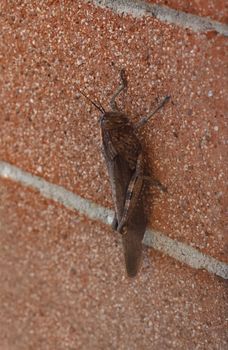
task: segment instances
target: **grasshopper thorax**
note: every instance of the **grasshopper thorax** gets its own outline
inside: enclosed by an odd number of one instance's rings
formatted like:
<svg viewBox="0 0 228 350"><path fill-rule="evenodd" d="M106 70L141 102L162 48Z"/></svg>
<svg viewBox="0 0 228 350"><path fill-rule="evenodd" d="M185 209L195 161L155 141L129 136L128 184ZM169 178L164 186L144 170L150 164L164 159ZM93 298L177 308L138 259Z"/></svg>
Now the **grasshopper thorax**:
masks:
<svg viewBox="0 0 228 350"><path fill-rule="evenodd" d="M124 127L130 124L129 120L126 115L118 111L112 111L108 112L105 112L100 116L99 121L101 128L110 129L115 129Z"/></svg>

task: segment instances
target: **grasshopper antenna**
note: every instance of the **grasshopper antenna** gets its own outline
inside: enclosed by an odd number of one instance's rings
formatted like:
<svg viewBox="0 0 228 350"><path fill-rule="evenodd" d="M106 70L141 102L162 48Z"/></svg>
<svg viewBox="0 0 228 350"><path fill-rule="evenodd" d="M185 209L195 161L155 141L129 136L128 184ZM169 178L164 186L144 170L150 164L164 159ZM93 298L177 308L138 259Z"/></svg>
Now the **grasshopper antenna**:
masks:
<svg viewBox="0 0 228 350"><path fill-rule="evenodd" d="M100 112L105 113L105 110L99 101L98 100L99 105L93 101L82 91L78 89L79 93L80 93L91 103L97 108Z"/></svg>

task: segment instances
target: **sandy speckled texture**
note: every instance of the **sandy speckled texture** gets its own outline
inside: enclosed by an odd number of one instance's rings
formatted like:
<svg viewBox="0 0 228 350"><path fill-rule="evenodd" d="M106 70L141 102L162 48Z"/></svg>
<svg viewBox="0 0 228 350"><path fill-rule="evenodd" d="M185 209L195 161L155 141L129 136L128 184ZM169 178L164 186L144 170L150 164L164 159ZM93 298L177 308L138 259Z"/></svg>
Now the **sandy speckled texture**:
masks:
<svg viewBox="0 0 228 350"><path fill-rule="evenodd" d="M85 90L91 97L99 99L106 108L113 90L118 83L118 71L125 66L129 81L129 90L120 97L120 106L135 120L149 111L166 94L172 94L172 101L143 131L140 136L147 157L148 175L153 173L168 189L168 194L161 194L156 190L148 189L146 197L147 210L150 226L222 260L226 261L224 244L225 198L225 121L227 76L225 72L225 38L214 33L196 35L188 30L184 30L149 17L136 20L130 16L119 16L109 11L78 1L60 5L52 0L40 6L38 1L17 3L2 2L0 24L2 35L0 46L1 72L0 76L1 92L0 134L0 158L55 183L106 206L112 206L110 189L104 162L100 153L100 142L97 111L77 92L77 86Z"/></svg>
<svg viewBox="0 0 228 350"><path fill-rule="evenodd" d="M0 300L1 309L0 318L0 348L6 350L43 349L47 350L78 349L159 349L163 350L199 349L217 350L226 349L227 341L225 330L226 326L225 320L227 308L226 301L225 282L203 271L195 271L149 249L145 249L142 268L136 279L130 281L125 275L120 240L107 226L92 222L74 212L40 196L37 192L15 184L8 180L0 180L0 283L1 287Z"/></svg>
<svg viewBox="0 0 228 350"><path fill-rule="evenodd" d="M209 17L214 20L226 23L228 22L228 11L227 13L228 7L227 2L223 0L167 0L148 0L146 1L153 4L155 3L160 5L164 5L173 9L186 12L194 15L201 16Z"/></svg>

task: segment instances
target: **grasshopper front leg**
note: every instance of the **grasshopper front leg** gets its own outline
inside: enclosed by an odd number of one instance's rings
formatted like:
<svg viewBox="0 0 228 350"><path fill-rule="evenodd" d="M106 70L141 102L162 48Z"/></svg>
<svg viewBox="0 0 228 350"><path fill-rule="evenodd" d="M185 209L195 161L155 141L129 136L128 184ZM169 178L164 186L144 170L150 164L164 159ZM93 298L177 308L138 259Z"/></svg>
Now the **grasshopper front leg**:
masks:
<svg viewBox="0 0 228 350"><path fill-rule="evenodd" d="M123 89L127 87L127 81L124 69L121 69L120 74L121 83L119 87L117 88L110 101L110 106L113 111L117 111L119 110L117 105L116 103L116 99Z"/></svg>
<svg viewBox="0 0 228 350"><path fill-rule="evenodd" d="M140 153L138 157L135 171L129 183L127 191L126 196L123 213L122 217L118 225L117 230L120 234L124 226L127 222L131 216L134 210L140 195L142 189L143 183L143 160L142 153Z"/></svg>
<svg viewBox="0 0 228 350"><path fill-rule="evenodd" d="M134 129L136 130L141 128L142 127L151 119L153 115L157 113L169 100L170 98L170 96L166 96L158 106L151 112L149 114L147 117L143 117L139 122L134 125Z"/></svg>

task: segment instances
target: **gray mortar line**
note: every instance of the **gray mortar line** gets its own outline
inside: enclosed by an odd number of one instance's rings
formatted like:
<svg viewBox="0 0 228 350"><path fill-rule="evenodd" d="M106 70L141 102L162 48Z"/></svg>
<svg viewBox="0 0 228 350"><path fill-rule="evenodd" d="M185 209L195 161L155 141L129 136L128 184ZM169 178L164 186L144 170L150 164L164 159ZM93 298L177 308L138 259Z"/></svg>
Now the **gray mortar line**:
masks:
<svg viewBox="0 0 228 350"><path fill-rule="evenodd" d="M114 215L113 211L98 205L91 201L83 198L65 189L64 187L50 183L40 177L31 174L3 161L0 161L0 176L14 181L37 190L44 196L64 205L65 207L76 210L81 214L86 215L89 219L98 220L106 224L110 224ZM228 279L228 264L220 261L212 257L202 253L196 249L183 243L177 241L168 237L164 234L147 228L144 238L143 243L172 257L179 261L197 269L204 269L225 279Z"/></svg>
<svg viewBox="0 0 228 350"><path fill-rule="evenodd" d="M93 3L98 6L102 8L108 8L115 12L119 14L126 14L131 15L136 18L139 18L144 16L148 16L156 18L163 22L165 22L179 26L184 28L188 28L195 32L200 32L215 31L225 36L228 36L228 26L217 21L212 20L208 17L202 17L195 15L172 9L168 7L160 5L147 3L147 2L139 0L84 0L88 3Z"/></svg>

